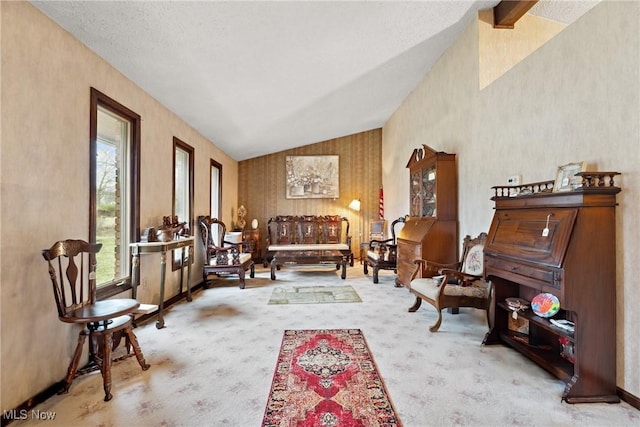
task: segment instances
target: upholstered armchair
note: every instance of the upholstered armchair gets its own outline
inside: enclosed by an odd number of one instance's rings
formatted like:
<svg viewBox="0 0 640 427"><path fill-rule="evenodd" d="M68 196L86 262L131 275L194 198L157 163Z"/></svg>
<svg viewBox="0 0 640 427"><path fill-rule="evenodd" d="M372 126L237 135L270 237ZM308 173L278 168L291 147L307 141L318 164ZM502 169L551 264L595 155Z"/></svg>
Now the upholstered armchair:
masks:
<svg viewBox="0 0 640 427"><path fill-rule="evenodd" d="M436 332L440 327L442 320L442 309L449 308L455 315L460 307L472 307L486 311L487 325L491 328L490 310L492 294L492 284L483 279L483 250L487 236L484 232L474 239L467 235L464 239L462 256L460 262L450 265L439 264L420 259L415 260L416 267L410 282L410 291L416 298L414 305L407 310L412 313L418 310L423 300L430 304L436 309L438 316L436 323L429 328L431 332Z"/></svg>

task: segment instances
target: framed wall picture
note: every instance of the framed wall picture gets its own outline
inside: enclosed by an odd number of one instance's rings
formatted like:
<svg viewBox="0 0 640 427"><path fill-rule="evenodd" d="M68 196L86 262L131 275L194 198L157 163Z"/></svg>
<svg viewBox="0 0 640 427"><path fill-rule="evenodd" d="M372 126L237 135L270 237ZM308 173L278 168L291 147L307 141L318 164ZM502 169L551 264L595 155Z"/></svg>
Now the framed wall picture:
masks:
<svg viewBox="0 0 640 427"><path fill-rule="evenodd" d="M286 156L286 199L292 199L321 198L339 198L339 155L312 155L310 156Z"/></svg>
<svg viewBox="0 0 640 427"><path fill-rule="evenodd" d="M582 182L581 178L575 176L575 174L586 170L586 162L575 162L573 163L569 163L558 167L556 178L554 184L553 192L571 191L581 186Z"/></svg>

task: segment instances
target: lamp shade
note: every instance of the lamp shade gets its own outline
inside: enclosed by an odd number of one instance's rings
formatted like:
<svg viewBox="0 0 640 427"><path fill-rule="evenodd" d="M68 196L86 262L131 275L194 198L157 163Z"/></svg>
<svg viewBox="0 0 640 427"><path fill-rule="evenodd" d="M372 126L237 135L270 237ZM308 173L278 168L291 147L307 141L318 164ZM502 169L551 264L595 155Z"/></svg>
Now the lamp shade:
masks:
<svg viewBox="0 0 640 427"><path fill-rule="evenodd" d="M360 199L353 199L349 205L349 208L354 210L356 211L360 211L361 206L361 202Z"/></svg>

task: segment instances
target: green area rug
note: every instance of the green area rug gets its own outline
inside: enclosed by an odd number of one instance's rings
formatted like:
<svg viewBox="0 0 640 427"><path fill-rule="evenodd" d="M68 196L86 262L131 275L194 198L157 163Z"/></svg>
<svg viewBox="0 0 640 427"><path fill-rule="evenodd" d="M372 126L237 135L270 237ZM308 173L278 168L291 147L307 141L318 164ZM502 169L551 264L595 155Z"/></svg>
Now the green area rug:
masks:
<svg viewBox="0 0 640 427"><path fill-rule="evenodd" d="M356 291L350 285L344 286L311 286L289 287L285 288L281 287L275 288L269 300L268 304L305 304L362 302Z"/></svg>

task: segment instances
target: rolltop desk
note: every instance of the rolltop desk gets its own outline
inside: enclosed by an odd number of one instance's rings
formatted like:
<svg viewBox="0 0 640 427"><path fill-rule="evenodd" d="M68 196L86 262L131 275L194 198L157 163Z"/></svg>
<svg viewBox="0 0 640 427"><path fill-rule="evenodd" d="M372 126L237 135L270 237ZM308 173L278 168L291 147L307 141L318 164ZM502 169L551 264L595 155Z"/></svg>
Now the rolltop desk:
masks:
<svg viewBox="0 0 640 427"><path fill-rule="evenodd" d="M410 172L410 213L397 237L398 252L397 257L397 271L396 286L409 286L411 276L415 268L414 259L419 258L443 264L451 264L457 261L458 248L457 195L457 179L455 155L436 151L424 144L422 148L414 149L407 166Z"/></svg>
<svg viewBox="0 0 640 427"><path fill-rule="evenodd" d="M495 187L495 210L484 251L485 277L494 283L495 295L493 302L494 322L484 341L485 344L505 344L520 352L557 377L567 382L561 400L571 403L599 402L618 403L620 398L616 395L616 264L615 219L616 195L621 189L614 186L613 178L618 172L579 172L583 184L575 190L564 192L550 192L553 181L515 188L521 195L508 197L515 187ZM550 318L539 317L529 309L514 315L505 302L506 298L521 298L530 302L538 293L552 293L560 302L559 312ZM508 326L509 318L519 317L526 319L529 328L523 332ZM564 319L574 322L574 332L556 326L548 319Z"/></svg>

